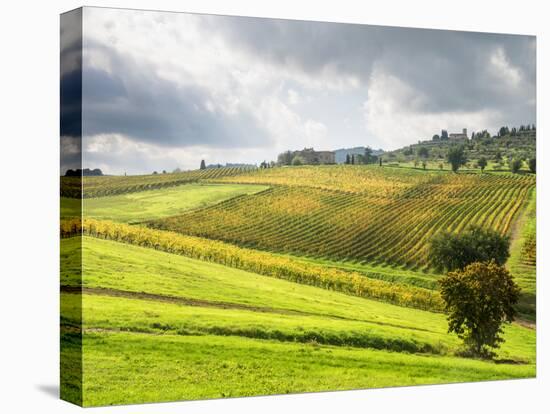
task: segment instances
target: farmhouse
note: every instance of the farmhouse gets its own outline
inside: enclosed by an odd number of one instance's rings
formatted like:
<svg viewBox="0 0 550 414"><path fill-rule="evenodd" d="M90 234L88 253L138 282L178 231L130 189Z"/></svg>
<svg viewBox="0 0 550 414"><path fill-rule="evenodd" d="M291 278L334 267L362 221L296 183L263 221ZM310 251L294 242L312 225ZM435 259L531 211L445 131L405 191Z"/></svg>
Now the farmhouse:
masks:
<svg viewBox="0 0 550 414"><path fill-rule="evenodd" d="M449 139L454 140L461 140L468 139L467 130L466 128L463 128L462 133L450 133L449 135Z"/></svg>
<svg viewBox="0 0 550 414"><path fill-rule="evenodd" d="M300 151L295 151L293 155L296 156L296 155L300 156L304 159L307 164L335 164L335 156L334 152L330 151L316 151L312 148L305 148Z"/></svg>
<svg viewBox="0 0 550 414"><path fill-rule="evenodd" d="M335 164L335 153L331 151L316 151L312 148L304 148L303 150L293 151L287 151L283 153L278 155L278 162L283 165L290 165L292 161L295 157L300 157L303 161L303 163L312 165L319 164Z"/></svg>

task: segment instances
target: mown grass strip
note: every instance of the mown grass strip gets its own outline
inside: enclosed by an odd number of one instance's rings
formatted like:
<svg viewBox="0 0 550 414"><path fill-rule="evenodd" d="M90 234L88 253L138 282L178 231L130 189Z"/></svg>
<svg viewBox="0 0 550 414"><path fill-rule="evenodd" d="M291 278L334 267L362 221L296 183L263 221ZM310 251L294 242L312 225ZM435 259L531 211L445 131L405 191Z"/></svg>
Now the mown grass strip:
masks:
<svg viewBox="0 0 550 414"><path fill-rule="evenodd" d="M315 343L328 345L390 350L397 352L442 354L446 353L449 347L456 347L457 342L453 337L405 328L382 325L361 321L338 320L320 316L259 312L253 309L222 308L209 306L190 306L180 303L172 303L134 297L91 295L86 293L82 296L83 318L83 326L85 330L98 329L163 334L233 336L284 342ZM70 305L71 299L77 309L80 305L80 295L66 294L69 298L64 301L63 320L67 325L74 321L70 318L73 313Z"/></svg>

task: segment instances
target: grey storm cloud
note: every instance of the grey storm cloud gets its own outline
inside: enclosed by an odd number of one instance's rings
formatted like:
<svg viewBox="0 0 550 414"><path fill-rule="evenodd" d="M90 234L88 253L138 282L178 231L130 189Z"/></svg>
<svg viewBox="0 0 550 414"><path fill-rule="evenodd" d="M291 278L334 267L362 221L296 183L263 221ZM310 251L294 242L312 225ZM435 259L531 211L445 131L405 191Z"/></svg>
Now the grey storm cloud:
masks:
<svg viewBox="0 0 550 414"><path fill-rule="evenodd" d="M428 99L415 101L415 110L422 112L469 111L487 108L503 108L516 107L523 102L535 99L535 38L530 36L391 27L349 24L234 17L206 16L204 20L211 30L220 31L229 39L229 43L248 51L252 55L277 65L295 68L313 76L318 75L327 70L343 75L354 76L367 86L375 68L397 77L424 94ZM510 64L521 71L522 81L520 90L511 90L496 81L491 69L490 57L500 49L501 48Z"/></svg>
<svg viewBox="0 0 550 414"><path fill-rule="evenodd" d="M198 86L192 85L181 86L157 76L153 68L117 52L108 46L89 41L85 48L99 50L103 56L108 58L113 71L95 68L85 62L83 70L83 136L118 133L122 134L133 140L162 146L183 147L196 145L238 148L269 144L269 138L252 116L246 113L228 114L210 109L205 105L209 101L215 101L210 92Z"/></svg>

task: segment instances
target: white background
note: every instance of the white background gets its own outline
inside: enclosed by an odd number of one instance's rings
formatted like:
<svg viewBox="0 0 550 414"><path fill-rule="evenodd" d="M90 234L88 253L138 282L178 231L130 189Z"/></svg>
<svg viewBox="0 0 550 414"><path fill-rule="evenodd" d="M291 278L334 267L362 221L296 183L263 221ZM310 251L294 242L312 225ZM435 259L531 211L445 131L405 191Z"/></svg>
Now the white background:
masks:
<svg viewBox="0 0 550 414"><path fill-rule="evenodd" d="M79 408L58 400L58 259L59 63L59 13L81 6L77 1L12 1L2 3L0 15L0 184L0 411L6 413L56 413L77 412ZM528 34L537 35L538 183L538 379L523 380L300 395L142 405L93 409L93 412L142 413L184 412L189 413L225 412L230 413L332 412L481 413L535 413L550 412L550 386L548 306L544 302L550 297L546 278L550 265L542 250L548 246L548 177L547 115L549 111L550 27L544 1L516 0L485 1L477 0L433 1L413 0L375 2L338 0L329 3L297 1L195 0L173 1L163 0L103 1L97 0L87 5L108 6L357 23Z"/></svg>

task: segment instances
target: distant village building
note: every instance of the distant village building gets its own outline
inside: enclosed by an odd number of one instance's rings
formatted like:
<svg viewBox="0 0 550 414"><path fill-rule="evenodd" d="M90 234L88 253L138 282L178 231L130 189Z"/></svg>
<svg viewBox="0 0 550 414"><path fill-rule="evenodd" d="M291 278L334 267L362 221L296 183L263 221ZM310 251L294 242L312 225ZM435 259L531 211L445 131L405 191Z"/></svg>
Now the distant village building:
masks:
<svg viewBox="0 0 550 414"><path fill-rule="evenodd" d="M279 155L279 163L285 165L290 165L294 157L298 157L302 158L305 164L335 164L335 156L334 152L330 151L316 151L312 148L305 148L302 150L294 151L290 151L283 153Z"/></svg>
<svg viewBox="0 0 550 414"><path fill-rule="evenodd" d="M330 151L316 151L312 148L305 148L300 151L295 151L294 155L300 156L304 159L307 164L335 164L335 156L334 152Z"/></svg>
<svg viewBox="0 0 550 414"><path fill-rule="evenodd" d="M454 140L461 140L468 139L467 130L466 128L463 128L462 133L450 133L449 135L449 139Z"/></svg>

